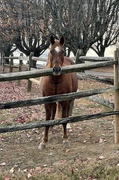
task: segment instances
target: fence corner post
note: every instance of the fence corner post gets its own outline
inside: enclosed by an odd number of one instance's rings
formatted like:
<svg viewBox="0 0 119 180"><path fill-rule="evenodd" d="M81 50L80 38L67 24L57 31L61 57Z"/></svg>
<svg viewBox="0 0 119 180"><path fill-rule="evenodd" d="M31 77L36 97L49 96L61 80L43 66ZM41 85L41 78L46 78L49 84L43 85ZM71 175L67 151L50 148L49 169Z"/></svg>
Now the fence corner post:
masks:
<svg viewBox="0 0 119 180"><path fill-rule="evenodd" d="M114 60L118 62L114 65L114 84L115 88L114 97L114 106L115 104L114 109L115 111L119 111L119 48L117 48L114 54ZM115 132L115 143L118 144L119 144L119 114L116 114L115 116L115 120L114 118L115 122L114 126Z"/></svg>
<svg viewBox="0 0 119 180"><path fill-rule="evenodd" d="M79 64L86 63L80 59L80 55L81 57L83 54L83 50L82 49L78 49L76 53L76 57L75 62L77 64ZM83 69L81 72L85 72Z"/></svg>

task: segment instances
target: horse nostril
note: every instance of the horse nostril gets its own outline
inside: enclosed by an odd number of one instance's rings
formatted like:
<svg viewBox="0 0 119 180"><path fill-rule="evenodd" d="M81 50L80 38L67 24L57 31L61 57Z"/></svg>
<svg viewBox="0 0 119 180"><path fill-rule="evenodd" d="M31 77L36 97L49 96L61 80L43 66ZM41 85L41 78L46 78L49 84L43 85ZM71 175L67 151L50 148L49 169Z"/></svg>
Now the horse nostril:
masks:
<svg viewBox="0 0 119 180"><path fill-rule="evenodd" d="M53 74L56 75L60 75L61 73L61 67L60 66L58 67L53 67Z"/></svg>
<svg viewBox="0 0 119 180"><path fill-rule="evenodd" d="M53 71L55 71L55 67L53 67Z"/></svg>
<svg viewBox="0 0 119 180"><path fill-rule="evenodd" d="M61 67L59 67L58 66L57 71L61 71Z"/></svg>

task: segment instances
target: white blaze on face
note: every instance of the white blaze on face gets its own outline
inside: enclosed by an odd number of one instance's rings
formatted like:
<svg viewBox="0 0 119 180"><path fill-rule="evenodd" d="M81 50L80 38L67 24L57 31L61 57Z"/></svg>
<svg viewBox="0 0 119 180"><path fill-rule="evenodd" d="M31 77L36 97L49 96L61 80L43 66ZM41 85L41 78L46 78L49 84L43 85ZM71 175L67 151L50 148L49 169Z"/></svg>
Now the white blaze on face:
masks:
<svg viewBox="0 0 119 180"><path fill-rule="evenodd" d="M55 51L58 52L60 52L60 48L57 46L56 48L55 46Z"/></svg>

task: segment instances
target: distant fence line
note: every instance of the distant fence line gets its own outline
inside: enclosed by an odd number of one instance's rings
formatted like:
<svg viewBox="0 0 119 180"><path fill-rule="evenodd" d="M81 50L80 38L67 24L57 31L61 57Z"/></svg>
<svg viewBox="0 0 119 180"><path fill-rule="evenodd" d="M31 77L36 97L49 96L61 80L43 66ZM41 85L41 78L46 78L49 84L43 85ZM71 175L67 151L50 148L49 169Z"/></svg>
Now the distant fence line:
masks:
<svg viewBox="0 0 119 180"><path fill-rule="evenodd" d="M47 62L47 58L37 57L35 57L33 52L31 52L29 56L23 56L23 53L20 53L20 56L13 56L13 54L9 57L4 56L4 54L1 54L2 68L2 73L4 73L5 69L5 67L9 67L9 72L13 72L13 68L18 68L18 72L22 71L23 67L27 69L28 70L30 70L32 67L32 62L34 61L38 62L39 61L43 62ZM77 57L71 57L72 60L77 61L80 63L80 61L82 62L91 61L89 62L94 62L99 61L97 62L108 61L112 61L115 59L111 57L92 57L80 56L78 52L76 56ZM6 64L5 61L7 59L9 59L9 64ZM39 67L40 68L44 68L44 65L40 64ZM14 63L14 60L18 60L18 63ZM25 64L23 64L23 60L24 61L28 62ZM78 49L77 52L79 51Z"/></svg>
<svg viewBox="0 0 119 180"><path fill-rule="evenodd" d="M23 53L20 53L20 56L13 56L13 54L9 57L4 56L4 55L3 53L1 57L2 67L2 73L6 72L5 71L5 67L9 67L9 72L13 72L13 68L18 68L18 72L22 71L24 67L25 68L27 69L25 70L29 70L32 66L32 61L42 61L46 62L47 60L41 57L40 58L40 59L36 57L33 56L34 53L32 52L31 51L30 56L23 56ZM5 61L7 59L9 59L9 64L6 64ZM14 60L17 60L18 62L19 63L14 63ZM38 67L43 68L45 67L41 65ZM23 61L26 61L26 64L23 63Z"/></svg>
<svg viewBox="0 0 119 180"><path fill-rule="evenodd" d="M81 64L73 65L65 67L62 68L62 73L77 72L79 72L83 70L95 69L95 68L111 66L114 65L114 86L115 87L101 90L103 89L85 91L83 96L82 97L90 96L96 94L103 93L101 92L106 92L112 90L114 90L115 94L114 109L114 111L98 113L99 114L88 115L72 117L64 119L51 121L47 122L43 122L34 124L35 123L20 126L4 127L0 128L0 132L10 132L14 131L19 130L19 127L21 127L21 130L25 129L48 126L52 124L52 125L56 125L66 123L77 122L79 121L92 119L109 116L110 115L115 115L115 143L119 143L119 76L118 78L119 70L119 50L118 48L115 52L114 57L114 61L111 60L106 62L91 63L90 65L85 64ZM39 70L36 70L24 72L9 73L5 74L0 74L0 82L7 81L17 80L26 79L44 76L53 74L52 73L52 69L43 69ZM59 98L62 98L63 96L67 96L67 98L73 98L81 97L81 93L83 92L77 92L78 93L73 93L72 96L68 97L68 94L67 94L58 95L59 97L54 96L42 98L43 103L48 103L56 101L60 100L63 100ZM16 102L12 102L8 103L0 103L1 110L2 109L7 108L11 108L15 107L15 103L18 103ZM40 104L40 100L34 100L35 103ZM29 102L29 104L34 105L32 103L33 101L28 100ZM47 102L44 101L47 99ZM26 105L25 103L24 106Z"/></svg>

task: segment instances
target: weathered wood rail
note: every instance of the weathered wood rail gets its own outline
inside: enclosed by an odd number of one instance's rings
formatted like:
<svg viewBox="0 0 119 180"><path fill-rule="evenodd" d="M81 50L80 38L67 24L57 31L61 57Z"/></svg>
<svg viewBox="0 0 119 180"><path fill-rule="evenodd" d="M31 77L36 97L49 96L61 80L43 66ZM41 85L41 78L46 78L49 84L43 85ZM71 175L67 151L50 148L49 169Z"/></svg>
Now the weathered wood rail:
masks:
<svg viewBox="0 0 119 180"><path fill-rule="evenodd" d="M12 126L4 127L0 127L0 133L2 133L11 132L24 130L36 128L40 128L48 126L60 125L66 123L72 123L88 120L96 119L109 116L114 115L118 115L119 113L119 111L109 111L111 112L106 112L94 114L88 115L77 116L66 118L56 120L44 121L39 120L38 122L25 124L21 125Z"/></svg>
<svg viewBox="0 0 119 180"><path fill-rule="evenodd" d="M95 57L85 56L81 56L78 58L82 61L86 62L87 61L94 62L99 61L97 62L110 61L114 61L114 58L110 57Z"/></svg>
<svg viewBox="0 0 119 180"><path fill-rule="evenodd" d="M109 108L113 110L114 108L114 103L113 103L106 99L101 98L97 95L93 95L95 96L86 97L86 99L97 103L104 106Z"/></svg>
<svg viewBox="0 0 119 180"><path fill-rule="evenodd" d="M10 102L4 103L0 103L0 109L5 109L14 108L28 106L44 104L56 102L60 101L69 100L73 99L86 97L94 95L103 93L111 91L114 91L115 88L113 86L112 88L98 89L96 89L84 91L72 93L62 94L63 95L58 95L43 97L35 99L26 100Z"/></svg>
<svg viewBox="0 0 119 180"><path fill-rule="evenodd" d="M31 51L30 56L23 56L23 53L20 54L20 56L13 56L13 53L12 55L8 57L4 56L4 54L1 55L2 67L2 72L3 74L6 66L10 68L10 70L8 71L13 72L13 68L17 68L21 67L22 70L23 67L23 61L27 61L28 63L27 65L24 65L24 67L26 66L27 69L29 69L29 65L32 66L32 61L36 61L37 62L41 61L43 62L47 62L47 58L37 57L35 57L33 51L32 53ZM115 59L111 57L93 57L87 56L89 57L83 56L79 56L79 55L76 57L71 57L72 60L76 61L76 59L77 59L82 62L90 61L91 62L97 62L108 61L112 61ZM5 64L5 59L9 59L9 64ZM18 64L14 64L14 60L18 60ZM40 68L44 68L44 65L40 65Z"/></svg>
<svg viewBox="0 0 119 180"><path fill-rule="evenodd" d="M50 69L44 69L38 70L17 72L4 74L0 74L0 82L5 81L10 81L17 80L26 79L39 77L44 76L52 75L52 68L48 68ZM118 61L110 61L108 62L101 62L88 65L84 64L80 64L67 66L62 67L62 73L78 72L82 71L83 70L88 70L97 68L110 66L118 63L116 62Z"/></svg>
<svg viewBox="0 0 119 180"><path fill-rule="evenodd" d="M114 90L115 94L114 111L104 112L96 114L79 116L67 118L63 119L44 122L33 123L15 126L5 127L1 127L0 130L1 133L5 132L9 132L28 129L53 125L57 125L65 123L69 123L78 122L80 121L104 117L112 115L115 115L115 143L119 143L119 50L118 48L115 52L114 61L110 60L106 62L101 62L95 63L89 64L91 65L83 64L73 65L65 67L62 68L62 73L79 72L83 70L95 69L95 68L111 66L114 65L114 87L105 89L99 89L73 93L69 94L57 95L55 96L42 98L24 101L10 102L0 103L0 109L4 109L20 107L45 103L49 103L57 101L61 101L65 99L65 100L79 98L91 96L95 94L98 94L112 90ZM52 75L52 69L43 69L39 70L35 70L27 72L10 73L6 74L0 74L0 82L17 80L26 79L44 76Z"/></svg>
<svg viewBox="0 0 119 180"><path fill-rule="evenodd" d="M9 57L4 56L4 55L3 53L1 57L2 65L2 73L6 72L5 71L5 67L9 67L9 71L10 73L13 72L13 68L18 68L19 71L22 71L23 65L23 61L22 60L23 54L21 53L19 57L17 56L13 56L13 54ZM9 64L5 64L5 60L8 59L9 59ZM18 64L14 64L14 60L18 60L19 61Z"/></svg>
<svg viewBox="0 0 119 180"><path fill-rule="evenodd" d="M27 71L28 70L32 68L32 65L33 61L37 61L35 62L39 61L46 62L47 60L47 59L40 57L35 57L33 56L34 54L32 51L29 56L23 56L23 53L20 53L20 56L14 56L12 53L12 55L8 57L4 56L4 54L1 55L2 69L2 73L6 72L5 71L5 67L9 67L9 72L13 72L14 67L15 68L18 68L18 72L20 68L20 70L21 72L24 67ZM6 64L5 61L6 60L8 59L9 60L9 64ZM39 68L44 68L44 65L41 65L40 63ZM18 62L19 63L14 63L14 60L17 60ZM26 61L27 63L25 64L22 62Z"/></svg>
<svg viewBox="0 0 119 180"><path fill-rule="evenodd" d="M101 83L107 84L110 85L114 85L114 79L111 78L107 78L96 76L89 74L79 73L77 74L79 79L89 79L100 82Z"/></svg>
<svg viewBox="0 0 119 180"><path fill-rule="evenodd" d="M18 58L18 56L14 56L12 55L9 57L5 57L3 53L2 56L2 72L3 74L6 66L9 67L9 71L10 73L14 71L13 70L14 68L18 68L18 72L19 72L23 71L24 67L26 70L33 70L32 66L33 62L33 61L40 62L38 61L43 62L47 62L47 58L37 57L35 57L33 51L32 53L31 51L30 56L26 57L25 55L24 57L22 52ZM98 62L109 61L113 61L114 59L115 58L107 57L93 57L79 56L79 55L75 57L70 58L74 61L76 61L76 59L77 59L82 62L90 61L91 62ZM30 92L32 88L32 83L39 84L41 83L37 80L33 78L29 78L31 79L28 79L28 82L27 91ZM93 76L93 77L90 75L86 76L88 75L83 74L83 78L89 77L88 78L88 79L99 80L99 78ZM38 68L42 69L45 68L45 65L39 64L37 68L40 69ZM113 80L107 80L106 79L103 81L102 79L102 82L106 83L106 81L107 81L108 84L113 82L112 81ZM5 59L9 59L10 64L6 64L4 63ZM16 60L18 60L18 64L14 64L14 60L18 59ZM26 64L22 63L25 61L29 63ZM18 80L18 85L20 85L20 80ZM84 70L80 70L80 72L84 72ZM110 81L111 81L112 82L108 82Z"/></svg>

